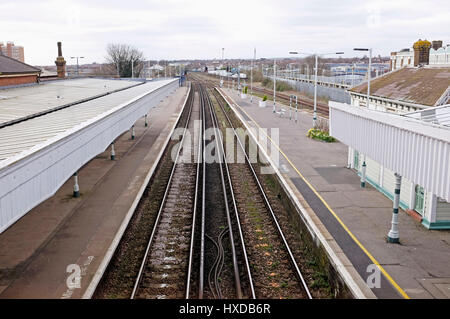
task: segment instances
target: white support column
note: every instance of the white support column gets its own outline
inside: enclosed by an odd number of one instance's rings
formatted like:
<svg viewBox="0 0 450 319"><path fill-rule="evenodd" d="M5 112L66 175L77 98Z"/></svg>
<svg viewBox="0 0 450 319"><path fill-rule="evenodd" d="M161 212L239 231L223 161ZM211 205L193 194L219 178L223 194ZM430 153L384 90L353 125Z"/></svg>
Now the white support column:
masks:
<svg viewBox="0 0 450 319"><path fill-rule="evenodd" d="M380 165L380 173L379 184L380 188L383 188L384 186L384 166Z"/></svg>
<svg viewBox="0 0 450 319"><path fill-rule="evenodd" d="M78 174L77 172L73 174L74 180L73 193L73 197L77 198L80 197L80 194L78 180Z"/></svg>
<svg viewBox="0 0 450 319"><path fill-rule="evenodd" d="M295 96L296 111L295 112L295 123L297 123L298 119L298 98L299 97Z"/></svg>
<svg viewBox="0 0 450 319"><path fill-rule="evenodd" d="M134 124L131 129L131 139L134 140L135 138L135 131Z"/></svg>
<svg viewBox="0 0 450 319"><path fill-rule="evenodd" d="M113 141L111 144L111 160L115 160L115 146Z"/></svg>
<svg viewBox="0 0 450 319"><path fill-rule="evenodd" d="M414 210L415 208L416 193L415 190L415 184L414 182L410 182L410 194L409 205L409 209Z"/></svg>
<svg viewBox="0 0 450 319"><path fill-rule="evenodd" d="M388 234L388 242L391 243L399 243L398 219L399 204L400 198L400 194L401 182L402 176L396 173L395 174L395 179L396 177L394 194L393 213L391 225L391 228Z"/></svg>
<svg viewBox="0 0 450 319"><path fill-rule="evenodd" d="M426 207L428 211L428 218L427 218L430 223L435 223L436 221L436 217L437 201L437 197L436 195L429 192L425 195L430 197L429 202L429 207Z"/></svg>
<svg viewBox="0 0 450 319"><path fill-rule="evenodd" d="M348 150L348 159L347 168L353 168L353 152L351 147L349 145Z"/></svg>

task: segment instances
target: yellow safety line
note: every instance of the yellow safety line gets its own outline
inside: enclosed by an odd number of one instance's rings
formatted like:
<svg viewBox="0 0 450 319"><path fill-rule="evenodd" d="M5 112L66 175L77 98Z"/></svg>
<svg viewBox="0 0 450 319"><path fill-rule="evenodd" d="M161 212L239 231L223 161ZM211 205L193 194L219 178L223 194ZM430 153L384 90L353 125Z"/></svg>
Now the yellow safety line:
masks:
<svg viewBox="0 0 450 319"><path fill-rule="evenodd" d="M307 180L300 172L287 156L265 131L261 130L271 142L278 150L293 168L297 173L316 195L323 203L355 242L359 246L375 265L377 265L380 270L385 276L387 279L397 290L405 299L411 299L406 293L394 280L380 264L369 252L343 222L337 215L329 205L322 197L318 192ZM230 97L229 98L233 101L235 105L245 113L258 128L262 127L240 106Z"/></svg>

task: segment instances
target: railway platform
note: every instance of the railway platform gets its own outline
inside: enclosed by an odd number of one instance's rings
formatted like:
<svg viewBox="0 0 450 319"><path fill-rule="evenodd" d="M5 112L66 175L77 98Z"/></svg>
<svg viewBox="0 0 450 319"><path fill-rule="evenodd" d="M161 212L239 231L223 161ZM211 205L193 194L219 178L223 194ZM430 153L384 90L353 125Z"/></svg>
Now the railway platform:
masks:
<svg viewBox="0 0 450 319"><path fill-rule="evenodd" d="M242 100L235 90L223 89L222 91L249 127L279 128L279 141L276 146L279 152L280 170L296 188L295 195L311 215L323 227L323 231L333 236L327 242L332 243L337 255L345 255L351 263L355 271L350 273L356 276L360 275L359 282L365 283L373 272L370 266L375 265L381 272L381 281L379 286L371 289L377 298L450 298L450 231L427 230L402 210L399 217L401 244L388 244L386 238L390 226L392 211L392 201L371 186L361 189L359 175L347 168L347 147L339 142L327 143L310 139L305 135L312 126L312 116L310 112L299 110L297 123L289 118L289 107L283 104L276 104L277 113L272 113L273 104L271 100L264 109L258 106L259 98L254 96L252 104L249 96ZM286 112L279 112L282 108Z"/></svg>
<svg viewBox="0 0 450 319"><path fill-rule="evenodd" d="M82 298L96 274L104 258L108 253L117 233L121 231L137 195L141 191L149 172L155 167L166 141L175 125L188 93L188 88L181 87L156 107L151 109L148 115L149 126L145 127L144 119L138 120L135 125L135 140L131 139L130 131L123 134L115 141L115 161L110 160L110 149L97 156L83 167L78 173L81 196L77 198L72 198L73 182L70 178L52 197L40 204L0 235L0 298ZM81 282L74 280L76 274L81 274Z"/></svg>

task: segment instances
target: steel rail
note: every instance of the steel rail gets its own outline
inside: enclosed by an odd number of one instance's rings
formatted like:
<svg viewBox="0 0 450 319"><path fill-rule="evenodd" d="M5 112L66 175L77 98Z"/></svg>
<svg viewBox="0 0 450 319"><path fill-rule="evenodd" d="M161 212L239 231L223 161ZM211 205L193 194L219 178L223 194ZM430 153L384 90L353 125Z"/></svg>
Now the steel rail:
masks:
<svg viewBox="0 0 450 319"><path fill-rule="evenodd" d="M222 155L224 155L223 160L225 165L224 165L229 183L230 187L230 192L233 205L233 209L235 213L235 218L237 225L241 246L243 252L246 271L247 271L247 275L249 280L251 296L254 299L256 299L256 295L253 280L248 256L244 238L240 220L239 217L234 191L233 185L227 159L226 158L224 150ZM221 135L219 134L221 149L223 150L223 140ZM217 117L215 113L214 114L215 118L217 123L218 123Z"/></svg>
<svg viewBox="0 0 450 319"><path fill-rule="evenodd" d="M157 230L162 213L171 184L183 144L189 124L192 112L194 99L194 93L189 103L189 111L182 137L177 150L177 154L173 164L169 178L157 216L152 231L150 238L148 242L144 256L139 271L130 299L134 299L138 290L144 271L148 258L155 234Z"/></svg>
<svg viewBox="0 0 450 319"><path fill-rule="evenodd" d="M200 254L199 277L199 282L198 295L199 299L203 299L204 287L204 267L205 245L205 223L206 213L205 209L206 205L206 163L205 159L206 141L203 135L202 142L202 170L203 174L202 179L202 194L201 217L201 224L200 247ZM200 107L202 110L202 131L205 132L206 130L205 115L205 111L204 102L199 89L199 95Z"/></svg>
<svg viewBox="0 0 450 319"><path fill-rule="evenodd" d="M233 131L242 150L243 151L246 162L251 170L254 178L257 184L261 194L263 196L264 200L266 206L270 212L275 225L286 249L290 257L290 260L295 269L297 276L300 280L305 291L309 299L312 299L312 296L297 263L279 223L266 194L254 169L250 161L243 145L228 115L225 110L221 101L218 97L216 93L214 95L227 119L228 122Z"/></svg>
<svg viewBox="0 0 450 319"><path fill-rule="evenodd" d="M193 210L192 224L192 228L190 246L188 265L188 269L186 287L186 299L189 299L190 295L190 287L192 271L193 261L193 256L195 240L195 230L197 215L198 196L199 192L198 190L200 181L200 166L202 166L202 177L205 176L205 167L202 160L203 141L204 139L204 126L202 120L202 125L200 129L200 133L198 139L197 169L195 187L195 194ZM200 106L200 112L199 117L200 121L203 117L204 110ZM193 99L192 103L194 103L195 93L194 89ZM203 178L203 185L205 181L204 177ZM204 185L202 189L203 192Z"/></svg>
<svg viewBox="0 0 450 319"><path fill-rule="evenodd" d="M229 236L232 254L232 258L235 281L235 286L236 292L238 299L242 299L242 292L236 253L231 221L231 217L228 200L225 178L222 164L221 159L226 157L222 149L219 145L223 147L223 143L219 143L220 135L220 130L216 121L217 120L214 115L214 111L206 89L201 85L200 85L203 95L205 99L205 106L209 107L213 128L216 133L215 134L216 149L219 155L219 164L221 179L227 221L229 232Z"/></svg>

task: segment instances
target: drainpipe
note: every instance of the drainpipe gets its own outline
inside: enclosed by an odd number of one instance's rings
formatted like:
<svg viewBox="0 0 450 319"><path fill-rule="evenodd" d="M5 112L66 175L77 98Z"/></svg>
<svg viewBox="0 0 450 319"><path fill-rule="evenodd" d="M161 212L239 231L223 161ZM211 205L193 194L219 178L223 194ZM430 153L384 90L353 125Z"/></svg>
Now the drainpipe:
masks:
<svg viewBox="0 0 450 319"><path fill-rule="evenodd" d="M401 182L402 176L396 173L395 176L396 179L395 184L394 196L393 213L391 225L391 228L388 234L388 242L391 243L399 243L398 219L398 213L400 196L400 192Z"/></svg>

